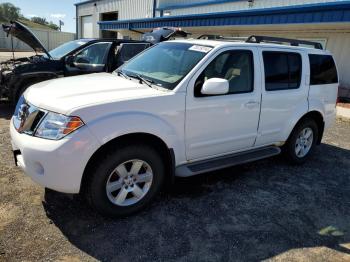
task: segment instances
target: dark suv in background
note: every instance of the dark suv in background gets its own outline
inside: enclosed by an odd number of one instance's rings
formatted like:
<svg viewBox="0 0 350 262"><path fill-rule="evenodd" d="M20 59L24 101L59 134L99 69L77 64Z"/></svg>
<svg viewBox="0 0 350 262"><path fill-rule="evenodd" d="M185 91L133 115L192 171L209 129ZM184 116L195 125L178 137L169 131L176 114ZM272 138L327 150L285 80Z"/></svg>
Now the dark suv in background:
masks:
<svg viewBox="0 0 350 262"><path fill-rule="evenodd" d="M146 40L137 41L120 39L81 39L65 43L50 51L46 50L38 38L25 26L19 22L11 22L11 25L3 25L3 29L7 34L17 38L24 42L36 52L36 55L29 57L8 60L0 64L0 97L8 98L11 102L15 103L24 91L30 86L36 83L54 78L101 72L111 72L137 54L154 44L161 41L165 41L177 35L183 36L187 34L182 31L174 28L160 28L146 34L141 38Z"/></svg>

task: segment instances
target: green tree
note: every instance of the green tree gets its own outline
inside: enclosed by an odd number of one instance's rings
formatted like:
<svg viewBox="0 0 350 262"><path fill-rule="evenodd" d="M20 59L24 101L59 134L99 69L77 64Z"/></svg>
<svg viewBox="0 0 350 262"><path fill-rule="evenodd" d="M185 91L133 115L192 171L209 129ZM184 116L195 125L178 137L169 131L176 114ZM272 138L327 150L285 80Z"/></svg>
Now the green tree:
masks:
<svg viewBox="0 0 350 262"><path fill-rule="evenodd" d="M21 9L17 7L12 4L7 2L8 3L4 3L0 4L0 20L5 21L17 20L17 19L21 17L20 10Z"/></svg>
<svg viewBox="0 0 350 262"><path fill-rule="evenodd" d="M31 20L32 22L43 25L47 26L52 29L57 31L59 28L60 27L52 22L52 21L49 22L45 19L47 18L37 17L32 17Z"/></svg>
<svg viewBox="0 0 350 262"><path fill-rule="evenodd" d="M54 23L51 21L50 22L48 25L51 29L56 30L56 31L59 30L59 26Z"/></svg>
<svg viewBox="0 0 350 262"><path fill-rule="evenodd" d="M31 20L32 22L37 23L42 25L46 25L50 24L46 21L46 18L38 17L32 17Z"/></svg>

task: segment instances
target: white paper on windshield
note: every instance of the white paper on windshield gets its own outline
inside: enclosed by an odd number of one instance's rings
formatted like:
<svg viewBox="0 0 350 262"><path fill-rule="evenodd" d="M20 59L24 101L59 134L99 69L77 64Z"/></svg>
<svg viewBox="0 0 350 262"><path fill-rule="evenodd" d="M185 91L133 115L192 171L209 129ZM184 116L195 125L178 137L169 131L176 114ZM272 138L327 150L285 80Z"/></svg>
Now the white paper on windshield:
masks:
<svg viewBox="0 0 350 262"><path fill-rule="evenodd" d="M194 51L202 52L206 53L210 51L212 48L210 47L198 45L194 45L190 47L189 50Z"/></svg>

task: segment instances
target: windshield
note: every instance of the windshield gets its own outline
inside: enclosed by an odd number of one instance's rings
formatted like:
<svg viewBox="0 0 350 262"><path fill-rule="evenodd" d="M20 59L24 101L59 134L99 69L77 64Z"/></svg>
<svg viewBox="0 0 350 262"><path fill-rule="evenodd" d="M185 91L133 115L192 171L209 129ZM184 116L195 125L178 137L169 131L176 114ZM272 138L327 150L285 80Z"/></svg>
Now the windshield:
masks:
<svg viewBox="0 0 350 262"><path fill-rule="evenodd" d="M150 81L156 85L168 89L174 89L177 85L192 69L212 48L207 46L197 45L187 43L165 42L157 45L147 50L134 58L120 68L124 74L131 76L140 76Z"/></svg>
<svg viewBox="0 0 350 262"><path fill-rule="evenodd" d="M54 49L49 52L50 56L55 59L60 59L75 49L87 43L87 41L81 40L74 40L76 41L71 41L61 45Z"/></svg>

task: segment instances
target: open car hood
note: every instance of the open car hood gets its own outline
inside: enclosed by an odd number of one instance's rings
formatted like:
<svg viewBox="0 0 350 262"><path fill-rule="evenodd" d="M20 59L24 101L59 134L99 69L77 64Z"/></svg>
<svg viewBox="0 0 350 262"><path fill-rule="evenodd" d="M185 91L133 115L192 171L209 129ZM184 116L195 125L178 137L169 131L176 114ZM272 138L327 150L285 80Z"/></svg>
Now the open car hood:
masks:
<svg viewBox="0 0 350 262"><path fill-rule="evenodd" d="M22 41L32 48L35 52L41 52L46 53L48 57L51 57L48 52L38 38L33 34L31 30L21 23L16 21L11 21L9 26L4 24L2 25L3 29L7 34L8 35L10 34L18 39Z"/></svg>
<svg viewBox="0 0 350 262"><path fill-rule="evenodd" d="M180 28L168 27L164 27L162 28L158 28L154 29L150 32L146 33L143 34L141 40L149 42L153 44L159 43L160 42L169 40L172 37L186 37L190 34L189 33L184 31Z"/></svg>

